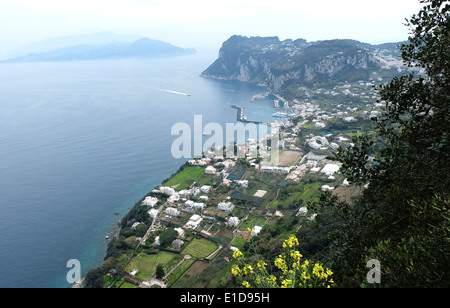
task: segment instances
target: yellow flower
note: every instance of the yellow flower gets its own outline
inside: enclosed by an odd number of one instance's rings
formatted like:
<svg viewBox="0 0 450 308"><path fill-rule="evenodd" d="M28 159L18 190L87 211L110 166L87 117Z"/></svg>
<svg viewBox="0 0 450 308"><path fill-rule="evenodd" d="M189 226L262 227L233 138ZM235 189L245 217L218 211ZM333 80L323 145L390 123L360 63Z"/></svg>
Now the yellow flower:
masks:
<svg viewBox="0 0 450 308"><path fill-rule="evenodd" d="M264 270L266 268L267 264L267 263L261 260L261 261L258 262L257 265L260 270Z"/></svg>
<svg viewBox="0 0 450 308"><path fill-rule="evenodd" d="M309 260L305 260L304 264L301 266L301 268L306 269L309 265Z"/></svg>
<svg viewBox="0 0 450 308"><path fill-rule="evenodd" d="M294 235L290 235L289 239L288 239L284 242L282 246L284 247L282 248L288 248L286 247L293 248L294 246L298 246L299 244L298 240Z"/></svg>
<svg viewBox="0 0 450 308"><path fill-rule="evenodd" d="M246 281L245 280L242 284L244 287L249 288L250 288L250 284Z"/></svg>
<svg viewBox="0 0 450 308"><path fill-rule="evenodd" d="M266 281L273 287L277 286L276 285L276 282L277 278L275 276L271 275L268 277L266 277Z"/></svg>
<svg viewBox="0 0 450 308"><path fill-rule="evenodd" d="M274 261L275 265L278 269L282 270L284 274L286 274L288 269L286 262L282 255L281 255Z"/></svg>
<svg viewBox="0 0 450 308"><path fill-rule="evenodd" d="M262 278L258 277L255 279L255 283L258 285L259 285L263 282L261 282L261 279Z"/></svg>
<svg viewBox="0 0 450 308"><path fill-rule="evenodd" d="M292 284L292 280L288 279L286 279L282 281L282 286L280 287L284 288L287 288L291 286Z"/></svg>
<svg viewBox="0 0 450 308"><path fill-rule="evenodd" d="M237 250L233 253L233 258L238 259L243 256L243 253L241 251Z"/></svg>
<svg viewBox="0 0 450 308"><path fill-rule="evenodd" d="M250 265L246 265L243 270L245 275L248 275L253 274L253 267Z"/></svg>
<svg viewBox="0 0 450 308"><path fill-rule="evenodd" d="M313 270L312 274L313 273L316 276L320 278L322 278L322 275L324 271L323 267L318 263L315 263Z"/></svg>
<svg viewBox="0 0 450 308"><path fill-rule="evenodd" d="M311 277L304 271L303 273L302 271L301 279L303 279L305 281L311 279Z"/></svg>
<svg viewBox="0 0 450 308"><path fill-rule="evenodd" d="M236 277L240 275L242 272L242 271L239 267L239 266L235 264L235 266L234 264L231 270L232 274Z"/></svg>

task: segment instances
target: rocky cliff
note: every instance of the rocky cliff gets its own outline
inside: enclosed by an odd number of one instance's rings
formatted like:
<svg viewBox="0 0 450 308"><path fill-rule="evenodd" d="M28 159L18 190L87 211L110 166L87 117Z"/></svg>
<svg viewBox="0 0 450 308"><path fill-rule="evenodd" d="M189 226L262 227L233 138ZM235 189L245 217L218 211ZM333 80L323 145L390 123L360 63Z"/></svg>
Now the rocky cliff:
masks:
<svg viewBox="0 0 450 308"><path fill-rule="evenodd" d="M380 69L382 62L375 54L380 49L375 46L351 40L336 40L313 42L308 42L302 39L280 41L278 37L255 37L233 36L225 42L220 50L218 59L202 73L202 77L258 83L267 86L270 91L277 93L289 92L289 89L301 86L309 86L315 84L342 82L368 79L371 73ZM390 53L395 53L397 44L393 44L389 47Z"/></svg>

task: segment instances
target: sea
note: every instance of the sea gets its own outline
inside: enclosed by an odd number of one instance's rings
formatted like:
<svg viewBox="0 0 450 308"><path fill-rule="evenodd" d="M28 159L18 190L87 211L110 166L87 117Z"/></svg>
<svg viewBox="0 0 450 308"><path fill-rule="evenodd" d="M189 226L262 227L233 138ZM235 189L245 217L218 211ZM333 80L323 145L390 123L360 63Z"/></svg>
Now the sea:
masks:
<svg viewBox="0 0 450 308"><path fill-rule="evenodd" d="M76 62L20 63L0 63L0 288L67 288L71 286L67 279L69 268L67 262L74 259L80 262L82 276L102 263L107 247L106 237L134 204L165 179L171 176L188 158L173 158L171 145L178 136L171 133L175 123L186 123L193 128L195 115L202 115L203 126L209 123L236 123L236 111L231 105L245 106L245 114L249 120L271 122L276 111L270 98L250 102L253 96L268 91L263 87L249 83L213 80L199 76L217 57L217 53L200 53L188 56L152 59L132 59Z"/></svg>

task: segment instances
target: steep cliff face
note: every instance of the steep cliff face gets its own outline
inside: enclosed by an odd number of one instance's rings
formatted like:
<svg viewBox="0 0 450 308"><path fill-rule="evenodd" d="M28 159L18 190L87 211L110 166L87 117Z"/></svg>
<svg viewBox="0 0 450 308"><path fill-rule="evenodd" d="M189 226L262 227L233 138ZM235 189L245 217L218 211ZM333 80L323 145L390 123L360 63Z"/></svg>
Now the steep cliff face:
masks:
<svg viewBox="0 0 450 308"><path fill-rule="evenodd" d="M220 50L218 59L206 70L201 75L205 77L230 80L237 80L247 82L253 82L264 83L270 73L271 63L269 54L275 58L282 55L277 50L275 55L270 51L267 53L268 46L279 46L281 42L277 37L259 38L261 37L252 38L248 38L240 36L234 36L225 42Z"/></svg>
<svg viewBox="0 0 450 308"><path fill-rule="evenodd" d="M302 39L281 41L276 37L263 38L259 37L252 37L234 36L225 42L220 50L218 59L207 69L201 75L210 78L254 82L265 85L272 91L278 93L283 92L286 88L294 86L301 86L324 83L359 80L368 78L371 72L379 68L379 62L372 54L373 46L350 40L338 40L314 42L307 42Z"/></svg>

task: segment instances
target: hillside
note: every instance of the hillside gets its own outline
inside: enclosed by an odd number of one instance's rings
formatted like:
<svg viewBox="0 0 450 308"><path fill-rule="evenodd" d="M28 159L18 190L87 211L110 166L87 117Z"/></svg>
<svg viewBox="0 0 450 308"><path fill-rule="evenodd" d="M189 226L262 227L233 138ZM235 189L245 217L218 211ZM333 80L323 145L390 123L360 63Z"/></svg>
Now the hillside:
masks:
<svg viewBox="0 0 450 308"><path fill-rule="evenodd" d="M268 87L271 92L282 94L291 98L295 96L295 89L301 86L312 86L316 84L333 84L347 81L352 82L360 80L368 80L373 72L383 71L383 75L397 73L404 68L399 56L397 46L401 43L394 43L378 45L371 45L352 40L336 40L309 42L303 39L280 41L278 37L255 37L233 36L225 42L220 50L218 59L202 73L203 77L228 80L234 80L259 83Z"/></svg>
<svg viewBox="0 0 450 308"><path fill-rule="evenodd" d="M101 45L93 44L79 44L55 49L47 52L38 53L34 53L4 61L7 62L37 62L70 61L93 60L111 59L132 58L164 57L167 56L177 56L195 54L195 49L184 49L165 42L146 38L142 38L132 42L113 42Z"/></svg>

